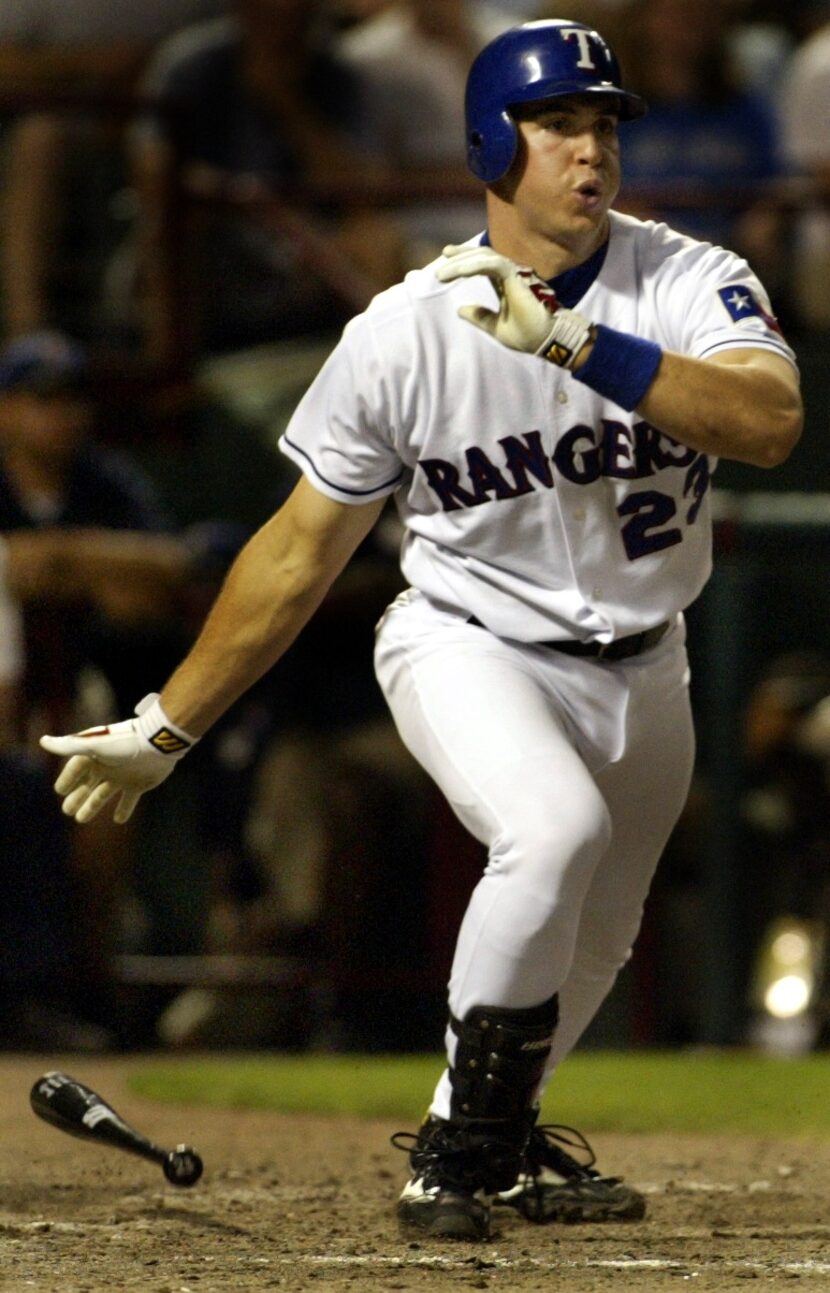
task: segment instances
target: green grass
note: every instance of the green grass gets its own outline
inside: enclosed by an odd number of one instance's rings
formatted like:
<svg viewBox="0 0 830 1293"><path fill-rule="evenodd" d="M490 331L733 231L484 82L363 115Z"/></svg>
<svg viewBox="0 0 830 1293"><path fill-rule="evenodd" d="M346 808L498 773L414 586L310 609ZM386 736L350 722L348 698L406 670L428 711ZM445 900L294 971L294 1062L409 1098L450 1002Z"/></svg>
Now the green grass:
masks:
<svg viewBox="0 0 830 1293"><path fill-rule="evenodd" d="M830 1136L830 1056L818 1055L795 1059L770 1058L747 1052L588 1052L570 1057L551 1084L543 1106L543 1120L569 1123L593 1132L731 1132ZM161 1060L137 1070L128 1080L132 1090L143 1097L174 1103L329 1114L345 1113L390 1120L405 1127L421 1118L443 1064L440 1056L389 1056L329 1055L312 1053L304 1055L235 1055Z"/></svg>

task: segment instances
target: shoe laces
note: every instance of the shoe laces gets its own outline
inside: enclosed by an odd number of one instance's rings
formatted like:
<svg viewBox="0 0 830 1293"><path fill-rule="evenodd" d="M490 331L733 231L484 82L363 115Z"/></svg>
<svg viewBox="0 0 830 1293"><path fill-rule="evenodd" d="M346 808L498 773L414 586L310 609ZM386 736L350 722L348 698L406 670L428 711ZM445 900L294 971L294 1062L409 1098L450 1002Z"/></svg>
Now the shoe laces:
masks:
<svg viewBox="0 0 830 1293"><path fill-rule="evenodd" d="M416 1133L401 1131L392 1135L390 1142L394 1147L409 1154L412 1169L415 1176L422 1179L426 1188L470 1189L470 1154L461 1137L450 1137L439 1123L423 1125Z"/></svg>
<svg viewBox="0 0 830 1293"><path fill-rule="evenodd" d="M513 1158L517 1153L515 1144L506 1137L500 1137L495 1129L484 1136L470 1134L466 1128L457 1128L434 1118L423 1124L416 1133L398 1132L392 1135L390 1142L394 1147L408 1153L414 1175L423 1180L425 1187L471 1192L481 1189L492 1192L501 1187L490 1181L491 1172L498 1171L505 1153Z"/></svg>
<svg viewBox="0 0 830 1293"><path fill-rule="evenodd" d="M566 1179L600 1179L601 1173L594 1168L596 1156L586 1137L574 1128L559 1124L536 1125L531 1133L526 1154L528 1167L533 1176L542 1166L551 1168ZM581 1162L570 1150L585 1157ZM601 1178L613 1182L620 1178Z"/></svg>

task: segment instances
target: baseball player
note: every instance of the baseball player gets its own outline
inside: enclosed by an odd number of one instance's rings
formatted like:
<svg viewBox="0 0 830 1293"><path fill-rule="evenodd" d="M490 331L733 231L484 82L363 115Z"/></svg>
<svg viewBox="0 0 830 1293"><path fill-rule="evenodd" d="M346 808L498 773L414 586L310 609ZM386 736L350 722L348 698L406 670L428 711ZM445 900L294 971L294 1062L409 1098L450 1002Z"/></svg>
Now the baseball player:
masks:
<svg viewBox="0 0 830 1293"><path fill-rule="evenodd" d="M460 927L450 979L446 1066L421 1129L409 1139L411 1175L397 1206L403 1227L439 1237L487 1238L494 1201L510 1204L532 1220L640 1217L645 1203L637 1191L585 1164L536 1119L543 1086L593 1017L630 952L653 870L686 798L694 756L682 609L700 592L711 566L710 481L719 455L770 468L785 459L800 435L802 413L794 357L772 316L765 291L746 263L727 251L612 211L620 173L618 123L640 117L646 105L622 88L617 60L600 35L580 23L560 20L526 23L495 38L472 64L467 93L468 164L486 186L487 230L376 298L349 326L286 429L281 446L304 472L288 502L243 549L192 651L158 695L145 697L131 720L78 735L42 738L45 749L70 758L55 784L68 815L87 822L111 799L120 822L230 704L281 656L393 495L403 524L402 568L410 586L388 609L378 626L375 669L401 736L490 855Z"/></svg>

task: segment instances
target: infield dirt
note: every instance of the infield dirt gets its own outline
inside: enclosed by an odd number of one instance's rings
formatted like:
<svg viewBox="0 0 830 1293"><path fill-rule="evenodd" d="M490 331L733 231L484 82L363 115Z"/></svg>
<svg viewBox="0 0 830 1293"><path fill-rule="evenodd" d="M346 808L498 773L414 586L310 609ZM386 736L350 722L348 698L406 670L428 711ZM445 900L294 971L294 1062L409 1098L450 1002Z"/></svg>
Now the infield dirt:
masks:
<svg viewBox="0 0 830 1293"><path fill-rule="evenodd" d="M830 1288L830 1143L733 1137L594 1136L601 1164L648 1192L649 1214L643 1223L535 1227L500 1209L492 1242L484 1244L413 1242L397 1234L393 1204L405 1174L405 1158L387 1143L396 1127L386 1122L165 1106L131 1096L125 1076L153 1059L106 1059L41 1055L0 1057L0 1289L13 1293L249 1293L261 1290L409 1290L414 1293L450 1288L597 1293L615 1288L647 1293L685 1282L703 1290L746 1289L745 1280L760 1280L765 1288ZM195 1146L206 1160L205 1176L192 1190L175 1190L154 1164L65 1136L34 1118L27 1099L34 1080L51 1067L65 1070L94 1088L137 1128L167 1148L184 1141Z"/></svg>

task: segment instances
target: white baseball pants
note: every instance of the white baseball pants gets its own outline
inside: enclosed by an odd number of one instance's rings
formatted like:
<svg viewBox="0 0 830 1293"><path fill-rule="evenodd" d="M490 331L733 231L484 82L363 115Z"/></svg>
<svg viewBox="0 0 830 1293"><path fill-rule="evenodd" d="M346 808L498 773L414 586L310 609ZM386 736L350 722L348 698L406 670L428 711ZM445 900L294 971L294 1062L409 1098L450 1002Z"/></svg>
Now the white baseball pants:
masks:
<svg viewBox="0 0 830 1293"><path fill-rule="evenodd" d="M638 932L648 888L664 847L687 798L694 756L683 617L653 650L618 664L572 657L551 648L503 640L409 589L390 606L378 626L375 662L378 679L404 743L441 789L462 823L488 850L488 863L472 894L458 936L449 985L449 1010L460 1020L475 1006L527 1008L559 993L560 1019L548 1066L548 1076L576 1042L610 990ZM431 1112L448 1118L450 1089L446 1072L436 1090ZM455 1036L447 1030L448 1056L452 1063Z"/></svg>

